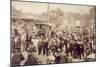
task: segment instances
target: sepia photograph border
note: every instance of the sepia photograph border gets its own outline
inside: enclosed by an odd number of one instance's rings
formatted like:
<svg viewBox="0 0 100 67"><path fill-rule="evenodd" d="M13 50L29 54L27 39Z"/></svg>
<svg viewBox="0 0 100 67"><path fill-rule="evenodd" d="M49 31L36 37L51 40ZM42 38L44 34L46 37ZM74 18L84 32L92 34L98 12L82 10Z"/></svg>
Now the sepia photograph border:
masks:
<svg viewBox="0 0 100 67"><path fill-rule="evenodd" d="M11 51L11 46L12 42L11 44L11 39L12 25L12 19L11 21L12 13L12 1L19 2L25 2L38 3L42 3L49 4L53 4L66 5L72 5L85 6L91 6L95 7L95 13L96 11L96 5L92 5L84 4L78 4L64 3L59 3L53 2L49 2L35 1L28 1L24 0L26 1L20 0L10 0L10 66L12 67L11 60L11 53L12 49ZM86 62L84 63L88 62L88 61L80 61L76 62L70 62L73 63L83 63ZM53 64L36 64L37 66L40 65L52 65L57 64L55 63ZM36 66L34 65L17 65L20 66ZM96 31L96 17L95 18L95 33ZM89 61L90 62L96 62L96 58L94 61ZM58 63L61 64L70 64L68 63ZM95 38L95 43L97 46L96 41L96 37ZM95 59L96 57L96 52L95 54ZM96 15L96 13L94 14ZM96 36L96 33L95 35ZM16 66L15 65L15 67L16 67Z"/></svg>

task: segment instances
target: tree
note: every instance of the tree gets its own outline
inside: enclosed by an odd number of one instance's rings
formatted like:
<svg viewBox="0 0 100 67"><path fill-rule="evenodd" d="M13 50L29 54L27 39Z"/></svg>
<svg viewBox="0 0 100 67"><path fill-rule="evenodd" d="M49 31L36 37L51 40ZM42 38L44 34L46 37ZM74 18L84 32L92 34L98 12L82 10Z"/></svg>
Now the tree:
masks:
<svg viewBox="0 0 100 67"><path fill-rule="evenodd" d="M93 19L95 19L96 15L96 7L93 7L89 12L91 19L95 18Z"/></svg>
<svg viewBox="0 0 100 67"><path fill-rule="evenodd" d="M54 10L50 10L49 13L49 22L55 24L54 29L60 28L59 27L63 22L64 16L64 12L59 8L58 8Z"/></svg>

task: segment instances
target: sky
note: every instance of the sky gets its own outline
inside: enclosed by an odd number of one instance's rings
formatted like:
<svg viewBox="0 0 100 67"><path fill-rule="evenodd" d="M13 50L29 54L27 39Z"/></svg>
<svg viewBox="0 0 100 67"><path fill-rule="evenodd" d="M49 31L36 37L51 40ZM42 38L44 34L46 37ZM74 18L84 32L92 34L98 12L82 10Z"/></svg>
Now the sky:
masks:
<svg viewBox="0 0 100 67"><path fill-rule="evenodd" d="M48 10L48 3L44 3L30 2L26 2L16 1L12 1L12 6L13 6L17 9L21 10L26 13L30 13L41 14L43 12L47 12ZM84 14L88 13L91 8L93 8L93 6L89 6L79 5L71 5L67 4L69 5L65 4L49 4L49 9L50 7L49 11L50 10L54 9L59 8L65 12L73 12L77 13Z"/></svg>
<svg viewBox="0 0 100 67"><path fill-rule="evenodd" d="M43 12L47 12L47 10L48 4L46 3L40 3L28 2L15 1L12 1L12 7L13 5L16 9L21 10L26 13L34 13L38 14Z"/></svg>
<svg viewBox="0 0 100 67"><path fill-rule="evenodd" d="M53 4L51 5L50 6L50 10L54 9L59 8L65 12L73 12L82 14L86 14L90 12L88 11L92 8L94 7L92 6L80 5L75 5L67 4L69 5L61 4Z"/></svg>

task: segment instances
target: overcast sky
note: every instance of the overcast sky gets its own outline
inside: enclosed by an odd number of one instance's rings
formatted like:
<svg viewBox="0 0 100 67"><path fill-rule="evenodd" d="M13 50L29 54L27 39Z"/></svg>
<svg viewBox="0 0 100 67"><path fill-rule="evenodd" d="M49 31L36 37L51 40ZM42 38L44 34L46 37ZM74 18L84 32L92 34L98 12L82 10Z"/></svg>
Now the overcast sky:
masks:
<svg viewBox="0 0 100 67"><path fill-rule="evenodd" d="M26 13L31 13L29 12L34 13L38 14L43 12L47 12L47 10L48 4L46 3L40 3L28 2L23 2L17 1L13 1L12 3L12 7L13 6L17 9L21 10Z"/></svg>
<svg viewBox="0 0 100 67"><path fill-rule="evenodd" d="M43 12L47 12L48 10L48 3L43 3L29 2L23 2L17 1L13 1L12 3L12 7L13 6L17 9L21 10L26 13L34 13L39 14ZM52 9L54 9L59 8L63 10L65 12L72 12L84 14L88 13L91 8L93 8L93 6L89 6L79 5L69 5L65 4L67 5L63 4L49 4L50 11Z"/></svg>
<svg viewBox="0 0 100 67"><path fill-rule="evenodd" d="M59 8L65 12L72 12L84 14L89 13L89 11L92 7L93 9L93 6L89 6L79 5L71 5L59 4L53 4L51 5L50 6L50 10L54 9Z"/></svg>

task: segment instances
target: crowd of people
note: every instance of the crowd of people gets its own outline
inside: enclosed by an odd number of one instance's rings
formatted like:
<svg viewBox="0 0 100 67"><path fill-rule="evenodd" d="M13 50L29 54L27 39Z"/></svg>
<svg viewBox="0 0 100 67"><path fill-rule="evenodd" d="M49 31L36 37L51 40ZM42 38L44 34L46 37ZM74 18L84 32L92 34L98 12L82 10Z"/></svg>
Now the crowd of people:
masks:
<svg viewBox="0 0 100 67"><path fill-rule="evenodd" d="M43 64L38 57L40 55L46 56L47 60L46 59L46 64L51 64L68 63L73 62L73 59L77 59L85 61L90 61L88 60L87 60L87 56L93 53L95 54L96 51L95 46L95 41L94 37L91 37L87 35L76 33L78 32L65 32L62 30L58 31L52 30L52 31L50 30L49 36L45 36L45 33L39 33L38 38L37 37L38 42L36 43L35 43L33 34L30 35L29 32L19 33L20 32L16 29L14 29L14 33L11 39L11 61L12 65L21 65L21 62L24 61L25 61L23 65L32 65ZM26 57L24 57L22 52L24 52L25 50L28 54L27 59L24 58ZM37 57L36 55L37 53Z"/></svg>

